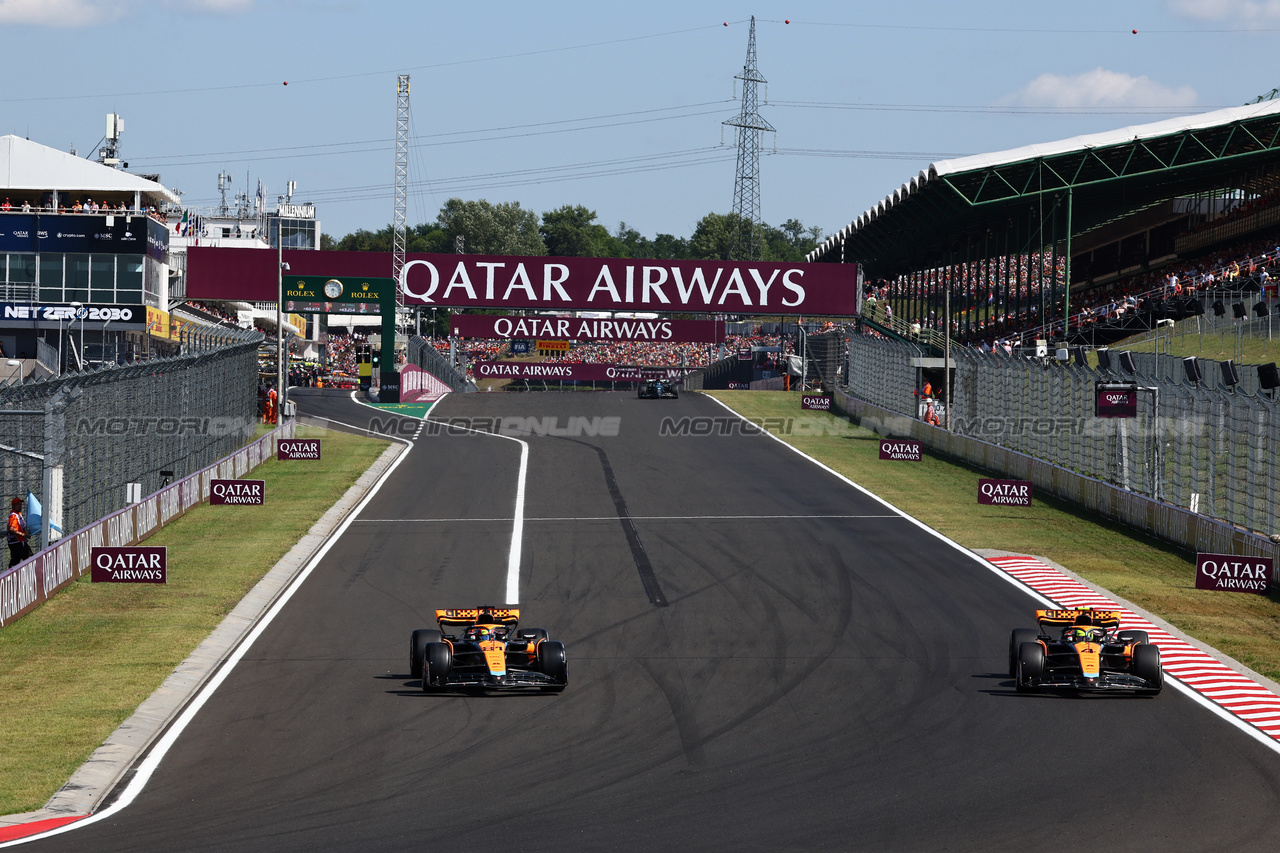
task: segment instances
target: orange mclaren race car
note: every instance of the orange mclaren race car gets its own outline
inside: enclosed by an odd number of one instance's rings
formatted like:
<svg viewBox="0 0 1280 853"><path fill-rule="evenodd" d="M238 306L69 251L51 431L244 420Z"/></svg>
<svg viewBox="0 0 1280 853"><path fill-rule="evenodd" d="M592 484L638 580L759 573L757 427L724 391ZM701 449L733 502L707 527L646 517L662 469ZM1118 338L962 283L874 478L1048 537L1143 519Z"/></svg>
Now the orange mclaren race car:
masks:
<svg viewBox="0 0 1280 853"><path fill-rule="evenodd" d="M561 642L548 640L545 629L517 629L521 611L511 608L479 607L470 609L449 609L435 610L439 630L421 629L412 631L410 646L411 677L421 678L424 693L455 687L494 689L533 688L559 693L568 685L565 649Z"/></svg>
<svg viewBox="0 0 1280 853"><path fill-rule="evenodd" d="M1036 610L1039 629L1017 629L1012 632L1009 653L1009 667L1019 692L1035 692L1048 688L1134 693L1151 695L1159 693L1164 682L1159 647L1150 643L1146 632L1134 630L1118 631L1121 611L1086 610Z"/></svg>

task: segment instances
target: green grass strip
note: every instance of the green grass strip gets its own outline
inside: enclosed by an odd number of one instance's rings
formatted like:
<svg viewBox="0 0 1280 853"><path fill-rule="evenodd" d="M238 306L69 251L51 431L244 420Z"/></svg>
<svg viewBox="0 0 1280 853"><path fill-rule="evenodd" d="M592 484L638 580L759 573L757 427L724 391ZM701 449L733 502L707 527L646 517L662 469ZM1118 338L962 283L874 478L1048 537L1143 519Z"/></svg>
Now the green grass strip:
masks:
<svg viewBox="0 0 1280 853"><path fill-rule="evenodd" d="M266 481L266 505L261 507L200 505L144 542L147 546L168 546L168 584L92 584L86 575L38 609L0 631L0 783L0 814L39 809L92 753L150 695L381 454L389 442L301 426L297 436L322 439L322 459L317 461L268 461L247 476Z"/></svg>
<svg viewBox="0 0 1280 853"><path fill-rule="evenodd" d="M1214 592L1194 589L1195 555L1062 501L1037 495L1031 508L978 505L978 479L1001 476L954 460L928 455L920 463L883 461L878 458L879 436L833 415L801 410L798 392L714 391L709 393L749 419L795 418L790 429L771 430L774 434L963 546L975 549L995 549L1046 557L1164 619L1273 680L1280 681L1280 598L1274 589L1267 595ZM1005 632L1016 625L991 625L992 632Z"/></svg>
<svg viewBox="0 0 1280 853"><path fill-rule="evenodd" d="M378 404L370 403L366 404L376 408L389 411L406 416L420 419L425 418L427 414L436 403L433 402L429 403L418 403Z"/></svg>
<svg viewBox="0 0 1280 853"><path fill-rule="evenodd" d="M1159 335L1159 351L1181 358L1192 356L1215 361L1235 359L1237 342L1236 329L1230 326L1212 331L1197 332L1196 317L1176 322L1172 332L1162 329ZM1241 355L1238 365L1254 365L1280 361L1280 317L1273 317L1274 336L1268 339L1268 329L1255 329L1255 336L1245 336L1240 339ZM1145 332L1110 345L1113 351L1125 349L1148 353L1157 351L1156 340L1152 333ZM1096 366L1096 355L1091 362Z"/></svg>

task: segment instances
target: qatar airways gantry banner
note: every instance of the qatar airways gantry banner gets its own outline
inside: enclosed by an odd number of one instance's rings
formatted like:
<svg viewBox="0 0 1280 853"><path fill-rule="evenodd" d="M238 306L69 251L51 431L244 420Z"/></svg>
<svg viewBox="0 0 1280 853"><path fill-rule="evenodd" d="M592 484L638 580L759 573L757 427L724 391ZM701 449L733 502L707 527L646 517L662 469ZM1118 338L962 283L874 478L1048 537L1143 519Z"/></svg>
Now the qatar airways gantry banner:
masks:
<svg viewBox="0 0 1280 853"><path fill-rule="evenodd" d="M406 304L456 307L760 314L856 315L856 266L851 264L796 264L739 262L452 255L412 256L403 267L397 284Z"/></svg>
<svg viewBox="0 0 1280 853"><path fill-rule="evenodd" d="M725 338L723 321L705 320L567 318L563 317L517 317L469 314L455 314L450 319L452 334L459 337L489 339L524 339L582 341L629 341L719 343Z"/></svg>
<svg viewBox="0 0 1280 853"><path fill-rule="evenodd" d="M638 382L661 378L676 382L699 368L672 366L658 367L593 363L489 361L473 363L473 371L475 379L512 379L535 380Z"/></svg>
<svg viewBox="0 0 1280 853"><path fill-rule="evenodd" d="M409 253L397 284L406 304L457 308L716 313L780 315L850 316L856 314L856 263L783 263L464 255ZM275 251L254 248L190 247L187 260L187 297L193 299L235 299L249 301L276 301L279 270ZM285 249L282 256L292 276L391 277L392 253Z"/></svg>

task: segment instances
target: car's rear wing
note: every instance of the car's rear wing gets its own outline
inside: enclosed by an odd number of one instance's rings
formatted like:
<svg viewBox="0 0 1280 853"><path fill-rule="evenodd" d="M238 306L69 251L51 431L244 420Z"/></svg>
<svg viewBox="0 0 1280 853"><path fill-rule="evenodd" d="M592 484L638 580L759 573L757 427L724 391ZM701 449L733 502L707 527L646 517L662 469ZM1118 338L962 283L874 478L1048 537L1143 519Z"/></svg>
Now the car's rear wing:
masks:
<svg viewBox="0 0 1280 853"><path fill-rule="evenodd" d="M1053 609L1049 610L1037 610L1037 620L1043 631L1050 627L1066 627L1074 624L1080 616L1088 614L1097 626L1110 629L1119 627L1123 612L1114 610L1075 609L1074 610Z"/></svg>
<svg viewBox="0 0 1280 853"><path fill-rule="evenodd" d="M514 627L519 621L520 613L519 609L513 608L480 607L463 609L436 609L436 619L442 630L447 626L471 626L477 624L500 624Z"/></svg>

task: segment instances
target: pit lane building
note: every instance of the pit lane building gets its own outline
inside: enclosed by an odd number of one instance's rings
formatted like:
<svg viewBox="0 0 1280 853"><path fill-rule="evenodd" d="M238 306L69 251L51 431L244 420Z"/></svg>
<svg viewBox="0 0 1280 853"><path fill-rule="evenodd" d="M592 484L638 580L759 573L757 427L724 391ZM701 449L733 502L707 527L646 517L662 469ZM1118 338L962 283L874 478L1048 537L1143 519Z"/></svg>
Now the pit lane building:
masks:
<svg viewBox="0 0 1280 853"><path fill-rule="evenodd" d="M59 360L77 362L86 330L98 346L97 358L104 358L104 348L131 345L127 335L146 335L147 308L162 309L169 300L168 227L159 210L178 201L177 195L157 182L13 135L0 137L0 325L0 343L7 358L38 360L46 370L57 372Z"/></svg>

